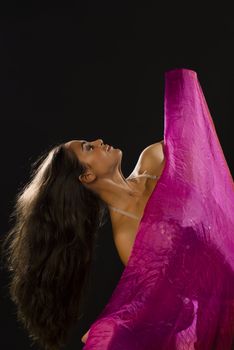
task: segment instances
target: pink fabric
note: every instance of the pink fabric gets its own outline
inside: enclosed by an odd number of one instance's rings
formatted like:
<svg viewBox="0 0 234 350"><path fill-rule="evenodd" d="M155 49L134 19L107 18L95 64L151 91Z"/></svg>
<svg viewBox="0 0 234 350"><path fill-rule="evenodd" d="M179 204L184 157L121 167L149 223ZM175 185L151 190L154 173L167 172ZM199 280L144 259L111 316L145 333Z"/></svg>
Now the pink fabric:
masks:
<svg viewBox="0 0 234 350"><path fill-rule="evenodd" d="M234 191L233 180L219 142L211 116L195 71L188 69L174 69L165 72L164 129L164 150L166 161L163 172L148 201L137 232L131 255L118 283L107 304L90 328L89 336L83 350L90 350L213 350L230 350L234 344Z"/></svg>

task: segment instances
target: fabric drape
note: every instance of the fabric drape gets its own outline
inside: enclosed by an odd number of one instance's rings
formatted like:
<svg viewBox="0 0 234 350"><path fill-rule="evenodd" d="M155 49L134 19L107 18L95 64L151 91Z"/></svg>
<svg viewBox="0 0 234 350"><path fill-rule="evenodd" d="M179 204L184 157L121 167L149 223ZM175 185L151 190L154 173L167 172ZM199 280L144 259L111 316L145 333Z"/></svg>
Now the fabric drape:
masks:
<svg viewBox="0 0 234 350"><path fill-rule="evenodd" d="M129 260L106 306L91 326L88 339L83 349L90 350L231 350L234 345L234 191L233 180L224 155L196 72L190 69L179 68L165 71L164 120L164 145L165 165L162 173L145 207L144 213L140 222Z"/></svg>

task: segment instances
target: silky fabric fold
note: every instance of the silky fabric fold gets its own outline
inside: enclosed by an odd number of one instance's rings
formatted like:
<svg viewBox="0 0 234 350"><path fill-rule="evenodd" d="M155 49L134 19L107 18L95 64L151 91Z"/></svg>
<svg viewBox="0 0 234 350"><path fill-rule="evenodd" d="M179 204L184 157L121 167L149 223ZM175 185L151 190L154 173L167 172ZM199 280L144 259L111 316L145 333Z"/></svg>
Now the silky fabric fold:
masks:
<svg viewBox="0 0 234 350"><path fill-rule="evenodd" d="M84 350L231 350L234 346L234 191L233 180L224 155L204 96L196 72L189 69L179 68L165 71L164 119L164 145L165 165L162 173L147 203L139 225L129 260L107 304L91 326Z"/></svg>

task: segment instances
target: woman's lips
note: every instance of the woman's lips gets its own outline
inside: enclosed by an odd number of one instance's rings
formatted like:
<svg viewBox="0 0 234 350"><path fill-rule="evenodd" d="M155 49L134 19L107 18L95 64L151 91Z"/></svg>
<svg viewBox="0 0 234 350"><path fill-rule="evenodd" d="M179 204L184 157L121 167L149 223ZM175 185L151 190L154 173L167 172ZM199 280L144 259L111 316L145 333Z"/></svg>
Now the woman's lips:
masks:
<svg viewBox="0 0 234 350"><path fill-rule="evenodd" d="M113 147L109 145L108 144L107 149L108 152L113 149Z"/></svg>

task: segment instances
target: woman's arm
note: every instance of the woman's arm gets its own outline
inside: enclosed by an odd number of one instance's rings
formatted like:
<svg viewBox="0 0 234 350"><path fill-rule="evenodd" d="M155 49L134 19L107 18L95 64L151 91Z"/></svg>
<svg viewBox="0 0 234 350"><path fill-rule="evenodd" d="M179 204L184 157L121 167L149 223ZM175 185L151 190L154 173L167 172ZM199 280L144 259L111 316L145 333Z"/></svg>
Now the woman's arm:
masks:
<svg viewBox="0 0 234 350"><path fill-rule="evenodd" d="M162 171L165 164L164 146L164 142L163 140L156 143L150 145L143 150L139 158L137 165L138 169L141 172L147 171L148 173L158 175L160 176Z"/></svg>

